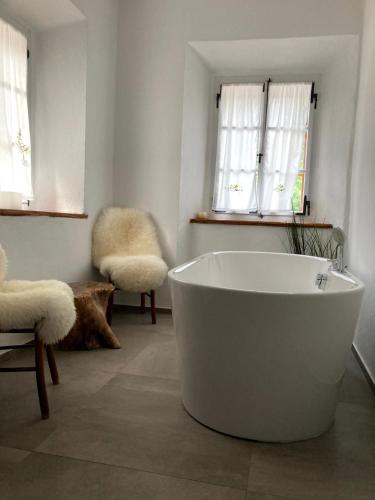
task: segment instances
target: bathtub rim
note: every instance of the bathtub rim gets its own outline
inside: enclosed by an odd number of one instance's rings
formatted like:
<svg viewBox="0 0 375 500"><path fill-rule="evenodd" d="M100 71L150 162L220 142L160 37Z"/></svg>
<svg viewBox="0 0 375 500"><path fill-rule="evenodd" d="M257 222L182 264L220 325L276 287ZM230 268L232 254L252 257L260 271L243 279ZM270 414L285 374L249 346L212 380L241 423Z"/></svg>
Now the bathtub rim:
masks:
<svg viewBox="0 0 375 500"><path fill-rule="evenodd" d="M245 254L268 255L281 255L290 258L298 258L308 260L313 260L327 263L331 260L324 258L305 255L284 253L280 252L271 252L251 251L241 250L239 251L233 250L227 251L217 251L207 252L173 268L168 273L168 278L169 282L176 282L186 286L195 287L218 291L225 291L233 293L240 293L279 296L287 296L320 297L326 295L332 296L337 295L357 293L363 293L365 289L364 283L358 278L346 270L342 273L332 270L328 271L333 275L343 280L347 277L356 286L346 290L337 290L333 291L325 290L319 290L312 292L299 292L286 291L280 292L238 288L233 288L222 286L217 286L198 283L177 276L177 274L190 267L198 262L207 258L212 255L225 254Z"/></svg>

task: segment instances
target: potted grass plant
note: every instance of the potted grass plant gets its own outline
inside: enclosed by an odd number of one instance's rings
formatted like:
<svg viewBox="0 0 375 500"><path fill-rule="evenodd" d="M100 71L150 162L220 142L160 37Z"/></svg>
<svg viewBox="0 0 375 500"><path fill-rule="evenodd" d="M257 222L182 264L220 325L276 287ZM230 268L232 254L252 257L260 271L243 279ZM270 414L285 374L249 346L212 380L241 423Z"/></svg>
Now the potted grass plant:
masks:
<svg viewBox="0 0 375 500"><path fill-rule="evenodd" d="M340 245L335 238L334 235L333 229L325 229L323 230L316 227L306 227L304 224L304 216L297 216L293 211L292 222L286 227L287 241L287 248L290 253L303 255L307 255L325 258L333 260L337 259L339 251Z"/></svg>

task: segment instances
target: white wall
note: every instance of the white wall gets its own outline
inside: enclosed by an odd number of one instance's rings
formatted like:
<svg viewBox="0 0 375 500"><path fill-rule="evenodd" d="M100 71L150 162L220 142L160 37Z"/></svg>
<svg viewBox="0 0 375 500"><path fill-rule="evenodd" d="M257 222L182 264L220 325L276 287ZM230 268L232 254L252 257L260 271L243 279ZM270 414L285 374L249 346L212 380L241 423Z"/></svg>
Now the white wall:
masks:
<svg viewBox="0 0 375 500"><path fill-rule="evenodd" d="M161 231L163 250L169 266L176 262L177 240L179 221L179 198L185 55L185 47L189 41L204 40L239 40L243 39L309 36L336 34L354 34L360 32L362 21L362 2L358 0L314 0L261 0L232 0L152 0L121 0L119 15L119 61L118 65L115 167L115 203L119 205L140 207L152 212ZM169 305L168 293L165 285L158 304Z"/></svg>
<svg viewBox="0 0 375 500"><path fill-rule="evenodd" d="M182 263L192 257L191 246L193 239L193 228L189 221L192 215L203 208L204 204L205 178L207 159L207 139L208 135L209 101L211 94L211 76L207 67L199 56L191 47L187 45L184 86L182 146L181 168L180 181L179 222L178 233L177 262Z"/></svg>
<svg viewBox="0 0 375 500"><path fill-rule="evenodd" d="M311 180L311 188L312 210L314 215L318 220L327 222L343 228L347 227L347 197L350 185L350 177L357 95L359 52L359 39L355 36L346 42L337 58L336 56L322 73L318 88L319 96L317 121L314 125L313 148L313 160Z"/></svg>
<svg viewBox="0 0 375 500"><path fill-rule="evenodd" d="M365 298L362 310L358 332L355 340L355 344L375 381L375 236L375 226L374 222L375 204L374 190L375 186L375 141L374 137L375 123L375 0L367 0L364 18L364 27L358 104L353 161L352 183L349 234L349 259L350 269L362 279L366 286Z"/></svg>
<svg viewBox="0 0 375 500"><path fill-rule="evenodd" d="M34 200L31 205L33 209L50 211L82 213L84 209L85 140L87 35L86 22L79 22L36 33L33 38L33 44L31 52L31 60L33 80L32 85L33 127L32 125L33 140Z"/></svg>
<svg viewBox="0 0 375 500"><path fill-rule="evenodd" d="M249 226L231 225L225 226L219 225L191 224L191 237L189 248L190 254L190 258L212 251L239 250L246 251L283 252L287 252L287 240L285 228L270 227L264 226Z"/></svg>
<svg viewBox="0 0 375 500"><path fill-rule="evenodd" d="M25 22L27 26L32 26L36 31L41 31L53 28L67 24L72 24L84 20L84 15L76 7L72 1L68 0L0 0L0 2L8 12L21 19Z"/></svg>
<svg viewBox="0 0 375 500"><path fill-rule="evenodd" d="M86 150L85 209L89 215L89 220L78 220L32 217L0 217L0 241L9 255L9 277L14 278L36 279L43 278L56 278L69 281L89 277L92 272L90 255L91 251L91 227L99 210L104 206L111 205L113 189L113 162L114 106L117 35L117 0L75 0L74 2L83 12L87 18L88 40L88 53L86 107Z"/></svg>

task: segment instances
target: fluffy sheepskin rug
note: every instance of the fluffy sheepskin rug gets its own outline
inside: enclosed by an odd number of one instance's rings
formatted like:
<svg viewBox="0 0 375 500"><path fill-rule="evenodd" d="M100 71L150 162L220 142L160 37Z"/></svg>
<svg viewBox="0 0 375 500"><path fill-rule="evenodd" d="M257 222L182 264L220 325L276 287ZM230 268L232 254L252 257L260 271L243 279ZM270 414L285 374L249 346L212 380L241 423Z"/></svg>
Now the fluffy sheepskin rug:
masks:
<svg viewBox="0 0 375 500"><path fill-rule="evenodd" d="M165 279L168 270L167 266L161 257L161 251L157 239L155 228L146 212L136 209L114 208L106 208L100 215L95 225L93 233L93 262L103 276L110 277L111 281L119 288L125 291L140 293L149 291L160 287Z"/></svg>
<svg viewBox="0 0 375 500"><path fill-rule="evenodd" d="M0 331L7 331L14 329L36 327L38 334L45 344L54 344L66 336L74 324L76 316L72 289L65 283L53 280L35 281L4 281L7 269L7 260L5 252L0 245Z"/></svg>

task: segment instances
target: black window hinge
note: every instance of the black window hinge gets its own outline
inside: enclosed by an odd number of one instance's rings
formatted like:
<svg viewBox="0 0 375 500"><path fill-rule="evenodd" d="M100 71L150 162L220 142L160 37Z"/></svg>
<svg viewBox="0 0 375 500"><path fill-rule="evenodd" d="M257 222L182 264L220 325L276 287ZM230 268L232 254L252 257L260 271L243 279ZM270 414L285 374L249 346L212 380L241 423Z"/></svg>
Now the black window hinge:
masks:
<svg viewBox="0 0 375 500"><path fill-rule="evenodd" d="M220 88L219 93L216 94L216 108L218 109L220 104L221 96L222 89L222 85L220 85Z"/></svg>
<svg viewBox="0 0 375 500"><path fill-rule="evenodd" d="M303 204L303 208L302 215L305 215L310 216L311 207L311 203L309 199L308 199L306 195L304 197Z"/></svg>
<svg viewBox="0 0 375 500"><path fill-rule="evenodd" d="M266 90L266 87L268 92L269 85L272 83L272 79L271 78L267 78L269 79L265 82L263 82L263 94Z"/></svg>
<svg viewBox="0 0 375 500"><path fill-rule="evenodd" d="M318 94L316 92L314 95L314 109L317 109L318 98Z"/></svg>
<svg viewBox="0 0 375 500"><path fill-rule="evenodd" d="M318 95L319 94L315 92L315 82L312 83L311 92L311 97L310 101L312 105L314 102L314 109L317 109Z"/></svg>
<svg viewBox="0 0 375 500"><path fill-rule="evenodd" d="M31 50L27 49L27 59L31 58L30 57L30 51Z"/></svg>

